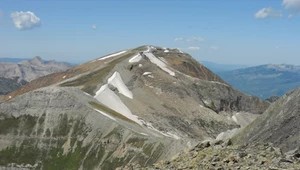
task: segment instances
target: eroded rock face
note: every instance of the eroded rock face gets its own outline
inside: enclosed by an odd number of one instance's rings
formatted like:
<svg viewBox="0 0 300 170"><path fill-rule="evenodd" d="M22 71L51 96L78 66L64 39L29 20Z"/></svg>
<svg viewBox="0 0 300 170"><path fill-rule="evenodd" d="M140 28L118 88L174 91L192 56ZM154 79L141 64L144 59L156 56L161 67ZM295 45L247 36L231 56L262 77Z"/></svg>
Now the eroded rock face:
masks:
<svg viewBox="0 0 300 170"><path fill-rule="evenodd" d="M174 141L167 138L162 140L162 138L151 134L147 135L143 127L124 120L118 120L118 123L107 118L93 109L88 103L90 99L84 94L76 89L68 88L61 89L57 88L47 88L28 93L6 103L0 103L0 165L5 166L20 167L24 166L48 169L91 169L96 168L113 169L117 167L131 162L143 166L150 165L163 157L167 157L166 153L175 154L181 146ZM178 146L172 149L169 145Z"/></svg>
<svg viewBox="0 0 300 170"><path fill-rule="evenodd" d="M265 100L271 103L273 103L277 101L280 97L278 96L271 96Z"/></svg>
<svg viewBox="0 0 300 170"><path fill-rule="evenodd" d="M295 90L287 93L274 103L259 117L234 138L237 143L246 143L267 142L271 142L276 146L282 148L283 151L287 151L292 150L299 146L300 132L300 116L299 118L300 110L300 90L299 88Z"/></svg>

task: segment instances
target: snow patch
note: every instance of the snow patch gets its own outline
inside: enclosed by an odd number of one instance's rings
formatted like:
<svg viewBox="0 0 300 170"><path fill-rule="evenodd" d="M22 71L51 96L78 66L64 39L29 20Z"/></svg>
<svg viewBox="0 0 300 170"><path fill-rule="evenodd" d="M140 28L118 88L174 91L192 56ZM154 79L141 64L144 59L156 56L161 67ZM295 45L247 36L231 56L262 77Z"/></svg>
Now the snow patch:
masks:
<svg viewBox="0 0 300 170"><path fill-rule="evenodd" d="M13 96L8 96L9 99L13 98L11 97Z"/></svg>
<svg viewBox="0 0 300 170"><path fill-rule="evenodd" d="M138 133L145 136L148 136L148 134L142 133Z"/></svg>
<svg viewBox="0 0 300 170"><path fill-rule="evenodd" d="M101 103L106 106L133 121L141 125L142 125L141 121L139 120L137 116L132 114L130 110L128 108L114 92L108 88L107 84L105 85L104 85L97 91L95 96L93 97L95 98Z"/></svg>
<svg viewBox="0 0 300 170"><path fill-rule="evenodd" d="M108 58L109 58L120 55L128 51L125 51L127 50L116 53L103 57L97 60L104 60Z"/></svg>
<svg viewBox="0 0 300 170"><path fill-rule="evenodd" d="M182 139L180 137L176 135L169 132L167 132L167 136L168 135L174 138L174 139L178 139L176 140Z"/></svg>
<svg viewBox="0 0 300 170"><path fill-rule="evenodd" d="M151 48L150 46L147 46L147 50L143 51L146 52L150 52Z"/></svg>
<svg viewBox="0 0 300 170"><path fill-rule="evenodd" d="M101 111L97 109L93 109L96 111L111 119L115 121L117 120L113 117L109 115L104 112Z"/></svg>
<svg viewBox="0 0 300 170"><path fill-rule="evenodd" d="M230 138L236 134L237 134L238 131L239 133L240 128L233 128L235 129L228 130L224 132L221 132L216 138L216 140L224 140Z"/></svg>
<svg viewBox="0 0 300 170"><path fill-rule="evenodd" d="M85 95L90 96L91 96L91 95L85 92L83 92Z"/></svg>
<svg viewBox="0 0 300 170"><path fill-rule="evenodd" d="M144 122L146 121L141 120L146 127L163 135L164 136L176 139L177 140L182 139L176 135L169 132L164 133L164 132L157 130L159 129L154 128L152 124L150 123Z"/></svg>
<svg viewBox="0 0 300 170"><path fill-rule="evenodd" d="M138 54L134 56L128 61L131 63L139 62L142 58L143 57L139 54Z"/></svg>
<svg viewBox="0 0 300 170"><path fill-rule="evenodd" d="M166 53L168 53L170 51L166 49L166 50L163 51Z"/></svg>
<svg viewBox="0 0 300 170"><path fill-rule="evenodd" d="M141 67L144 65L140 64L137 66Z"/></svg>
<svg viewBox="0 0 300 170"><path fill-rule="evenodd" d="M119 73L118 72L114 72L114 73L108 80L108 84L110 84L114 86L114 87L118 89L119 93L120 93L127 97L132 99L133 98L133 94L132 93L127 87L123 81Z"/></svg>
<svg viewBox="0 0 300 170"><path fill-rule="evenodd" d="M67 78L65 77L67 76L63 76L63 79Z"/></svg>
<svg viewBox="0 0 300 170"><path fill-rule="evenodd" d="M146 75L151 75L153 73L151 72L145 72L141 75L148 76Z"/></svg>
<svg viewBox="0 0 300 170"><path fill-rule="evenodd" d="M236 122L237 124L238 122L238 121L236 117L237 116L232 116L232 120Z"/></svg>
<svg viewBox="0 0 300 170"><path fill-rule="evenodd" d="M228 85L220 82L214 81L209 81L209 82L222 85L228 86Z"/></svg>
<svg viewBox="0 0 300 170"><path fill-rule="evenodd" d="M152 46L150 46L150 48L156 50L156 48Z"/></svg>
<svg viewBox="0 0 300 170"><path fill-rule="evenodd" d="M168 73L172 76L175 76L175 72L171 71L164 62L160 60L151 53L145 52L143 53L148 57L150 61L158 66L163 70Z"/></svg>

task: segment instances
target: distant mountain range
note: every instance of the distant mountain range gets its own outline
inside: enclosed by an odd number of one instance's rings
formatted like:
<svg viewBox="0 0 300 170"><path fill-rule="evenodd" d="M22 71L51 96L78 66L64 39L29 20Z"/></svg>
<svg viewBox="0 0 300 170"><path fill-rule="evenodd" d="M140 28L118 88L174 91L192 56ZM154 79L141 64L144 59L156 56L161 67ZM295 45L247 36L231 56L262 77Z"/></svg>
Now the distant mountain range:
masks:
<svg viewBox="0 0 300 170"><path fill-rule="evenodd" d="M209 61L200 61L201 65L202 64L209 69L215 73L229 71L239 69L245 68L249 67L249 65L235 64L222 64L216 63Z"/></svg>
<svg viewBox="0 0 300 170"><path fill-rule="evenodd" d="M38 57L34 57L34 58L26 60L25 59L17 58L1 58L0 61L0 95L6 94L37 78L53 73L57 72L64 71L71 67L71 65L67 63L61 62L57 62L53 60L51 61L45 61L41 59L43 58Z"/></svg>
<svg viewBox="0 0 300 170"><path fill-rule="evenodd" d="M300 86L300 66L289 65L285 64L276 65L272 64L267 64L269 65L264 65L235 70L231 71L223 72L218 72L218 74L221 78L234 87L248 94L254 95L259 97L265 99L273 95L281 96L287 92Z"/></svg>
<svg viewBox="0 0 300 170"><path fill-rule="evenodd" d="M27 58L0 58L0 62L7 62L16 63L20 62L24 60L31 60Z"/></svg>

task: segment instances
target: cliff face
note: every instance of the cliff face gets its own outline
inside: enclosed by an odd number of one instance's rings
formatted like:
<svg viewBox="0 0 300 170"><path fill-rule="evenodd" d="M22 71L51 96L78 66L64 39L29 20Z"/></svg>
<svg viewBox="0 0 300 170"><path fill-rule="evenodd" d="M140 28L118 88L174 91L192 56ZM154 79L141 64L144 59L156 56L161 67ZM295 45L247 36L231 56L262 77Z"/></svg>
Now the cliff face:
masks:
<svg viewBox="0 0 300 170"><path fill-rule="evenodd" d="M0 103L0 165L6 167L26 166L47 169L112 169L132 163L142 166L150 165L160 160L169 158L185 148L190 147L202 140L213 139L221 132L240 127L231 117L235 112L247 112L251 114L260 114L268 107L268 103L257 98L246 95L232 88L217 76L202 65L198 63L187 54L175 49L166 49L150 46L143 46L137 48L115 53L72 68L64 72L55 73L35 80L4 97L4 102Z"/></svg>

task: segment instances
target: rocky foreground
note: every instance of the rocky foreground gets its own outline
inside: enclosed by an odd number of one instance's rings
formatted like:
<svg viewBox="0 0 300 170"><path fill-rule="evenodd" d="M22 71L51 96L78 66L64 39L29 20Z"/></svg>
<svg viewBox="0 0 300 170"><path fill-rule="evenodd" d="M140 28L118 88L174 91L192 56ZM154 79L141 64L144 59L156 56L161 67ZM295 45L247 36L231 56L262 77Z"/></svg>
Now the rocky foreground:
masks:
<svg viewBox="0 0 300 170"><path fill-rule="evenodd" d="M174 170L183 170L192 169L207 170L205 169L214 170L280 170L284 169L295 170L300 170L300 150L298 149L285 153L282 152L281 149L274 147L270 143L249 145L233 145L230 139L226 141L220 141L210 142L208 141L200 143L194 147L181 153L181 154L174 156L174 158L169 161L160 162L155 164L151 167L146 168L142 168L136 165L130 165L124 168L118 168L121 170L134 170L132 169L150 170L154 169L159 170L167 170L165 169Z"/></svg>

